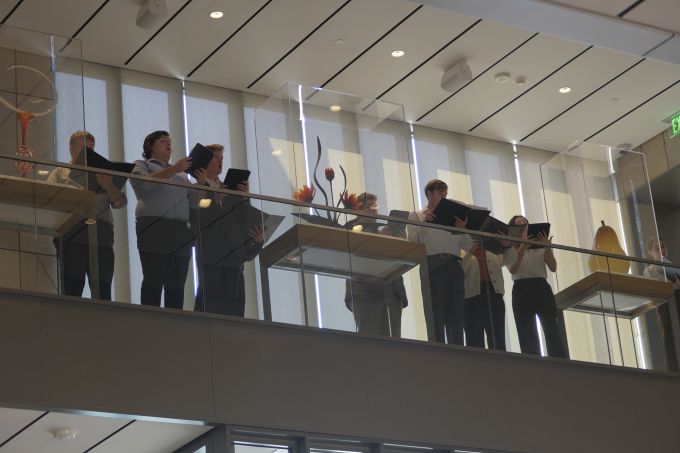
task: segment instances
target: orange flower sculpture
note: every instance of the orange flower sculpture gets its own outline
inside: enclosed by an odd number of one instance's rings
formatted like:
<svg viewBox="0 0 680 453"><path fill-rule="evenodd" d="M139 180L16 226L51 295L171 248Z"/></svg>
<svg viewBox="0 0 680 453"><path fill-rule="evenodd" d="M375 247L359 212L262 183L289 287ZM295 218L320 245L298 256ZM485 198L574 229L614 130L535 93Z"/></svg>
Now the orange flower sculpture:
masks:
<svg viewBox="0 0 680 453"><path fill-rule="evenodd" d="M312 186L313 187L306 186L308 185L303 185L299 190L294 192L293 196L297 201L306 202L311 202L314 198L316 193L316 189Z"/></svg>
<svg viewBox="0 0 680 453"><path fill-rule="evenodd" d="M335 170L331 167L324 168L324 175L330 186L330 196L322 186L316 174L319 166L322 152L320 140L317 135L317 159L313 174L313 185L308 186L304 185L297 191L293 193L294 199L303 202L311 203L315 196L317 187L323 196L326 205L337 208L342 205L345 209L359 209L361 204L357 199L357 194L347 192L347 179L345 171L343 167L339 165L343 178L343 189L340 194L339 200L335 203L333 192L333 181L335 178ZM341 213L327 210L325 216L322 216L316 208L313 208L315 215L303 213L295 214L312 223L322 224L332 226L340 226L338 220Z"/></svg>

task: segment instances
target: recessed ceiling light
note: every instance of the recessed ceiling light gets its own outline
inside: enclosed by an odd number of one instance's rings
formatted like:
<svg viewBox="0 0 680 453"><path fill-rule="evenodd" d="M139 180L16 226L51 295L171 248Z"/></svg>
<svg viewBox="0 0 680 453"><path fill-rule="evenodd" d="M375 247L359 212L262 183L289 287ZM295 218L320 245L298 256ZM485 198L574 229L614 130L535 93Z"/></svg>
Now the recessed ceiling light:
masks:
<svg viewBox="0 0 680 453"><path fill-rule="evenodd" d="M210 17L214 19L219 19L223 17L223 12L219 11L214 11L210 13Z"/></svg>
<svg viewBox="0 0 680 453"><path fill-rule="evenodd" d="M333 112L340 112L342 109L342 107L338 105L331 105L330 107L330 111Z"/></svg>
<svg viewBox="0 0 680 453"><path fill-rule="evenodd" d="M507 83L510 79L510 74L507 72L503 72L499 73L494 76L494 80L498 83L503 84Z"/></svg>
<svg viewBox="0 0 680 453"><path fill-rule="evenodd" d="M405 55L405 51L401 50L395 50L391 52L391 55L396 58L397 58L401 57Z"/></svg>
<svg viewBox="0 0 680 453"><path fill-rule="evenodd" d="M518 86L524 86L526 83L526 76L518 76L513 79L514 84Z"/></svg>
<svg viewBox="0 0 680 453"><path fill-rule="evenodd" d="M55 429L51 432L55 438L59 440L70 440L75 439L77 435L77 431L75 429L69 428L58 428L60 429Z"/></svg>
<svg viewBox="0 0 680 453"><path fill-rule="evenodd" d="M272 155L277 156L279 156L283 154L283 150L281 149L275 149L272 151Z"/></svg>
<svg viewBox="0 0 680 453"><path fill-rule="evenodd" d="M345 43L344 39L339 38L334 41L334 43L337 45L341 45Z"/></svg>
<svg viewBox="0 0 680 453"><path fill-rule="evenodd" d="M572 90L571 87L567 86L566 86L559 88L559 90L558 91L563 94L569 93Z"/></svg>

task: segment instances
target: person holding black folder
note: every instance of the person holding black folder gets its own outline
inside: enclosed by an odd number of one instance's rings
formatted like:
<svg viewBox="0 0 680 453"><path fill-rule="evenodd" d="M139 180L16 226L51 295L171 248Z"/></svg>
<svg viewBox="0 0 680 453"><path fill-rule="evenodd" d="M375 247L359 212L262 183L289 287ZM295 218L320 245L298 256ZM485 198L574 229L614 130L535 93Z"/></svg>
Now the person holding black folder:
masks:
<svg viewBox="0 0 680 453"><path fill-rule="evenodd" d="M516 262L517 252L507 241L498 241L501 245L506 247L502 252L497 254L483 246L479 240L474 240L472 247L463 259L462 264L465 276L465 293L464 312L466 345L484 348L484 333L486 333L488 348L506 351L505 334L505 321L504 280L501 266Z"/></svg>
<svg viewBox="0 0 680 453"><path fill-rule="evenodd" d="M66 184L91 190L96 190L94 212L88 219L84 218L62 236L54 240L61 263L62 292L67 295L81 297L87 276L92 296L104 300L111 300L111 289L113 278L115 260L113 246L114 241L112 208L119 209L127 205L127 198L110 175L96 173L97 188L89 187L83 171L60 167L56 167L47 178L47 182ZM90 132L78 131L70 135L69 146L72 164L80 161L87 148L95 149L95 138ZM96 247L96 267L90 261L90 247Z"/></svg>
<svg viewBox="0 0 680 453"><path fill-rule="evenodd" d="M401 275L393 280L388 282L363 281L354 278L346 280L345 305L353 313L358 332L389 336L399 338L401 334L401 319L402 311L408 304L406 292ZM396 236L405 235L405 231L399 232L398 224L390 226L377 223L375 217L358 216L357 218L349 222L344 227L351 231L356 225L360 225L363 232ZM375 194L365 192L356 197L361 205L358 210L378 214L378 200ZM361 254L361 249L355 251Z"/></svg>
<svg viewBox="0 0 680 453"><path fill-rule="evenodd" d="M137 247L139 251L143 275L141 290L141 304L146 305L161 306L161 293L164 293L165 308L183 309L184 288L189 266L194 236L189 227L190 209L195 202L195 192L185 187L154 183L132 178L131 183L138 200L135 212L136 218ZM146 136L143 143L143 160L135 161L134 174L159 178L180 183L189 183L186 173L190 166L192 160L186 156L173 164L169 163L172 153L171 140L167 131L155 131ZM199 185L205 184L205 170L200 169L195 173Z"/></svg>
<svg viewBox="0 0 680 453"><path fill-rule="evenodd" d="M255 258L262 248L264 241L264 230L261 225L262 221L262 214L251 206L250 198L205 191L205 199L210 200L209 205L198 209L199 231L197 247L199 278L194 310L230 316L245 317L245 290L244 263ZM219 177L222 171L223 153L224 147L220 145L206 145L215 155L206 168L206 185L212 187L223 187ZM247 180L236 182L235 190L242 192L249 192L249 185Z"/></svg>
<svg viewBox="0 0 680 453"><path fill-rule="evenodd" d="M420 266L423 300L431 303L425 303L426 314L425 319L428 324L428 331L433 331L437 342L463 345L464 325L464 274L461 265L461 250L469 250L472 244L469 234L453 234L449 231L431 227L421 227L408 224L407 229L407 239L425 244L427 253L427 265ZM446 199L449 189L445 182L435 179L428 182L424 190L428 203L426 209L411 213L408 219L423 222L432 222L437 220L434 212L440 202ZM450 226L465 228L467 219L454 216Z"/></svg>
<svg viewBox="0 0 680 453"><path fill-rule="evenodd" d="M562 331L563 319L559 315L552 289L547 281L546 267L552 272L556 272L557 264L551 247L533 246L526 243L516 243L517 257L514 263L508 266L514 282L512 293L512 304L520 345L521 353L540 355L539 335L536 322L537 316L540 320L546 343L548 357L567 357ZM552 238L546 230L541 228L535 236L527 234L531 228L528 221L523 215L516 215L511 218L508 224L511 227L524 227L521 238L550 243Z"/></svg>

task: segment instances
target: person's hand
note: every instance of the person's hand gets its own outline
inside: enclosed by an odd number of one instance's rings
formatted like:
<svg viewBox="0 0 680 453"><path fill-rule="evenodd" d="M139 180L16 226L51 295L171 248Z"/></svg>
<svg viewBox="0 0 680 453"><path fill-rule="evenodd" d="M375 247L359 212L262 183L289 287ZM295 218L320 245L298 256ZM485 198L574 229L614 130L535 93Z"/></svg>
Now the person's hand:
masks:
<svg viewBox="0 0 680 453"><path fill-rule="evenodd" d="M251 239L257 243L263 243L264 241L264 230L262 226L260 225L252 225L249 229L248 234L251 238Z"/></svg>
<svg viewBox="0 0 680 453"><path fill-rule="evenodd" d="M170 167L175 171L175 173L185 172L190 168L191 164L191 158L189 157L185 157L180 159L174 164Z"/></svg>
<svg viewBox="0 0 680 453"><path fill-rule="evenodd" d="M433 210L435 209L425 209L423 212L424 217L426 222L432 222L437 217L433 214Z"/></svg>
<svg viewBox="0 0 680 453"><path fill-rule="evenodd" d="M115 186L113 182L113 179L111 175L98 173L95 176L97 182L100 186L106 190L107 189L113 189Z"/></svg>
<svg viewBox="0 0 680 453"><path fill-rule="evenodd" d="M454 217L454 222L453 226L457 228L465 228L467 223L467 217L464 218L466 219L461 219L457 217Z"/></svg>
<svg viewBox="0 0 680 453"><path fill-rule="evenodd" d="M539 242L544 242L550 244L552 243L553 236L548 237L546 233L544 231L540 231L536 237L534 238Z"/></svg>
<svg viewBox="0 0 680 453"><path fill-rule="evenodd" d="M236 190L238 191L245 192L249 192L249 185L248 181L245 181L240 183L236 186Z"/></svg>
<svg viewBox="0 0 680 453"><path fill-rule="evenodd" d="M207 173L205 169L199 168L194 171L194 178L196 179L197 183L197 184L202 186L206 184L207 178Z"/></svg>

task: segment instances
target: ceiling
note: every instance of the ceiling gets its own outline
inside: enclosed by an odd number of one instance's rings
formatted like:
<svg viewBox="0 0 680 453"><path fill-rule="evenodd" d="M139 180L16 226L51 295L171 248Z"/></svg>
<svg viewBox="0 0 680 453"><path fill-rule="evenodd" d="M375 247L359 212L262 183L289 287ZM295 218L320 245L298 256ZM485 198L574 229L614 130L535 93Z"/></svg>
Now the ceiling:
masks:
<svg viewBox="0 0 680 453"><path fill-rule="evenodd" d="M210 430L211 426L145 421L120 418L7 408L0 408L0 450L4 453L34 453L39 452L62 453L116 453L124 451L139 453L163 453L175 450ZM55 438L53 431L63 428L70 428L76 431L75 439L61 440Z"/></svg>
<svg viewBox="0 0 680 453"><path fill-rule="evenodd" d="M438 7L400 0L167 0L168 14L156 28L147 31L134 25L141 0L5 0L0 3L0 15L4 24L82 39L85 60L269 96L288 81L404 104L407 122L555 151L561 151L578 139L610 145L629 143L636 146L668 127L663 120L680 109L680 66L636 55L516 27ZM677 30L680 4L677 0L644 0L624 15L643 23L651 22L665 30ZM467 60L474 78L452 94L440 88L443 71L459 58ZM615 17L632 5L633 0L566 0L559 3ZM497 83L494 75L503 72L527 78L525 84ZM226 13L221 20L210 19L209 12L219 10ZM391 57L392 50L406 51L402 58ZM567 95L557 92L563 85L573 88Z"/></svg>

